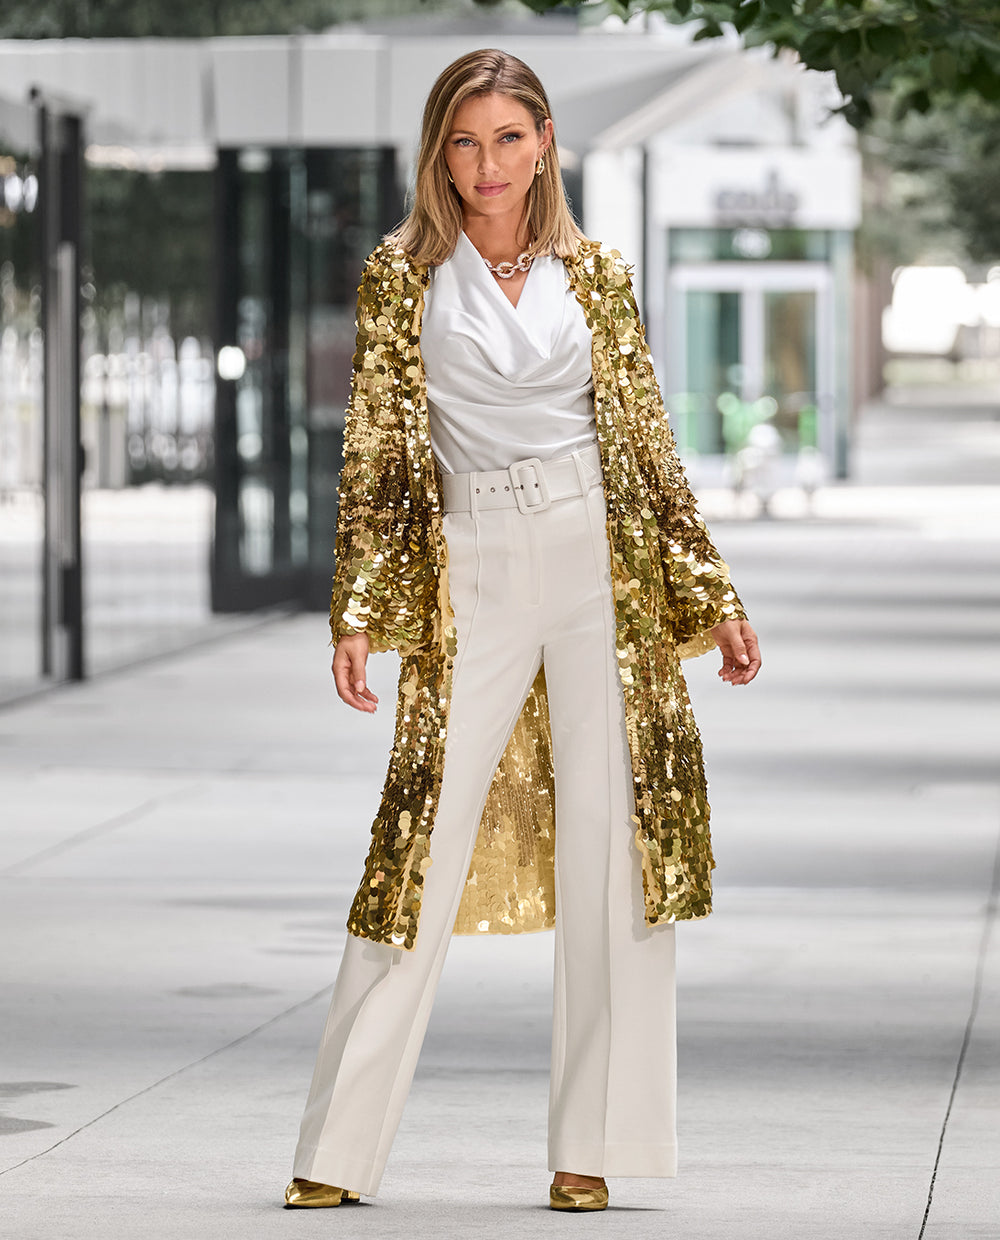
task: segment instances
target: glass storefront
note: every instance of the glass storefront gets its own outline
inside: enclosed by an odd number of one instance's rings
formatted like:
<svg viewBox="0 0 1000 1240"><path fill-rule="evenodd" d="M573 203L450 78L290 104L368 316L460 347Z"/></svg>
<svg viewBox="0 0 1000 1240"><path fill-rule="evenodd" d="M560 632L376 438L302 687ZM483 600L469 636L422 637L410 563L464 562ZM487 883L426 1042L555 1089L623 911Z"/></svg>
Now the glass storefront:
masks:
<svg viewBox="0 0 1000 1240"><path fill-rule="evenodd" d="M691 289L686 294L684 311L687 325L684 385L671 402L677 427L678 441L682 451L709 454L723 451L722 425L718 414L718 399L725 393L741 387L741 300L739 292L708 289Z"/></svg>
<svg viewBox="0 0 1000 1240"><path fill-rule="evenodd" d="M816 414L818 399L817 354L817 290L766 290L763 295L764 327L764 352L763 391L777 406L771 420L781 434L786 451L815 446Z"/></svg>
<svg viewBox="0 0 1000 1240"><path fill-rule="evenodd" d="M325 608L329 594L343 430L354 346L356 292L364 258L401 213L393 151L381 148L245 150L222 151L215 173L166 173L158 178L119 170L91 170L87 179L88 241L82 284L81 497L84 663L88 674L173 647L208 629L212 611L237 612L284 601ZM0 148L0 699L17 696L65 670L46 664L43 551L46 517L43 342L38 175L32 159ZM152 275L147 238L136 234L144 194L160 212L149 224L170 244ZM216 324L205 322L203 292L214 285ZM214 186L216 225L214 239L203 228ZM167 198L183 216L161 219ZM178 287L158 290L165 269ZM165 195L163 176L184 182Z"/></svg>
<svg viewBox="0 0 1000 1240"><path fill-rule="evenodd" d="M45 513L42 480L43 458L43 363L39 258L37 161L0 145L0 700L41 684L43 591L42 552Z"/></svg>
<svg viewBox="0 0 1000 1240"><path fill-rule="evenodd" d="M785 454L821 447L821 424L832 430L835 399L833 335L834 287L829 234L822 232L750 229L677 229L670 234L671 264L668 269L668 309L672 344L667 357L667 385L678 441L684 453L704 455L732 454L740 450L755 426L768 422Z"/></svg>
<svg viewBox="0 0 1000 1240"><path fill-rule="evenodd" d="M396 191L394 151L383 148L244 150L220 151L217 175L217 233L219 245L219 357L216 411L216 540L213 561L213 607L226 612L286 601L325 606L332 566L337 487L354 344L356 291L364 259L402 212Z"/></svg>
<svg viewBox="0 0 1000 1240"><path fill-rule="evenodd" d="M674 228L669 233L669 262L762 261L828 261L831 256L831 234L825 230L747 227L730 228Z"/></svg>

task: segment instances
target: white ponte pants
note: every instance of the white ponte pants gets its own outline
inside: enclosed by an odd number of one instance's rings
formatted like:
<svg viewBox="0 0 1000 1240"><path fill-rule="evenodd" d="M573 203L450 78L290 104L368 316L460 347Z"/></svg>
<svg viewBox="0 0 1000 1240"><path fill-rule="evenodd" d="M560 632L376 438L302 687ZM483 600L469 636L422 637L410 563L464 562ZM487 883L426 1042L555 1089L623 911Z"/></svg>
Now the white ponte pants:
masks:
<svg viewBox="0 0 1000 1240"><path fill-rule="evenodd" d="M674 927L644 925L639 857L633 841L631 774L615 645L603 491L594 452L575 454L589 493L556 501L545 511L525 515L515 508L445 514L450 588L459 633L443 777L415 946L412 951L348 936L295 1151L293 1175L371 1195L377 1191L414 1072L449 942L491 778L540 664L544 660L552 734L556 795L556 911L553 1024L549 1121L549 1169L596 1176L673 1176L676 1170Z"/></svg>

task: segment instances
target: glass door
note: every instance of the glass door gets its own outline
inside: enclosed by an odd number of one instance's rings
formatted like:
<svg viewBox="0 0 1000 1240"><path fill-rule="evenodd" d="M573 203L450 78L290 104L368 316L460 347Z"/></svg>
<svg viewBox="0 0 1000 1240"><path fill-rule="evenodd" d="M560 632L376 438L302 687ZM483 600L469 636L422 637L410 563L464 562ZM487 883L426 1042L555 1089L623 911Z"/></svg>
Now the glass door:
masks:
<svg viewBox="0 0 1000 1240"><path fill-rule="evenodd" d="M780 432L785 450L796 451L803 447L816 447L818 401L817 348L816 334L818 293L814 290L769 290L763 292L763 365L761 395L774 403L773 424Z"/></svg>
<svg viewBox="0 0 1000 1240"><path fill-rule="evenodd" d="M737 290L691 289L685 295L686 342L685 361L686 381L681 389L682 397L671 402L676 434L681 451L686 453L715 454L724 450L719 402L727 393L743 390L742 342L744 318L741 293Z"/></svg>
<svg viewBox="0 0 1000 1240"><path fill-rule="evenodd" d="M214 611L248 610L290 600L321 608L328 602L332 563L338 474L353 352L356 290L366 255L398 214L394 150L387 148L248 148L220 151L217 170L218 332L215 455L216 517L212 583Z"/></svg>
<svg viewBox="0 0 1000 1240"><path fill-rule="evenodd" d="M778 431L784 451L794 453L805 447L822 446L823 435L832 436L832 392L831 281L828 267L817 263L769 264L678 264L670 273L671 346L668 350L668 393L676 435L682 452L712 455L737 451L755 424L768 421Z"/></svg>

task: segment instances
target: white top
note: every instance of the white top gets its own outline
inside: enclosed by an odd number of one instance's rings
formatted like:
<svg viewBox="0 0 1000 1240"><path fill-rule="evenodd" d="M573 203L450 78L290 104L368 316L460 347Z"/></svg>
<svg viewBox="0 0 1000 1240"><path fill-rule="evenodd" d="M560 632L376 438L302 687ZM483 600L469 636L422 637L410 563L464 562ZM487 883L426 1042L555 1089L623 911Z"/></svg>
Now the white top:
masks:
<svg viewBox="0 0 1000 1240"><path fill-rule="evenodd" d="M547 255L534 258L515 308L463 230L451 257L433 269L422 319L420 342L426 375L432 449L442 470L453 473L496 470L528 457L546 460L567 455L596 443L591 354L592 336L561 259Z"/></svg>

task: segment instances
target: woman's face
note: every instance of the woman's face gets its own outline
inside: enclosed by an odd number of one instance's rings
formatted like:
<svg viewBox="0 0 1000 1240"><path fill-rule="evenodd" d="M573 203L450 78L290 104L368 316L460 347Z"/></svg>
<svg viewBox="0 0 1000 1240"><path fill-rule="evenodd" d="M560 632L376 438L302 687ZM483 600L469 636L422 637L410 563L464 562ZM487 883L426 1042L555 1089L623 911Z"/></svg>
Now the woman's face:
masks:
<svg viewBox="0 0 1000 1240"><path fill-rule="evenodd" d="M547 118L539 135L529 109L511 97L496 92L468 99L458 108L444 146L445 160L466 214L499 217L512 213L520 220L526 195L534 179L537 162L551 142L553 130L552 121Z"/></svg>

